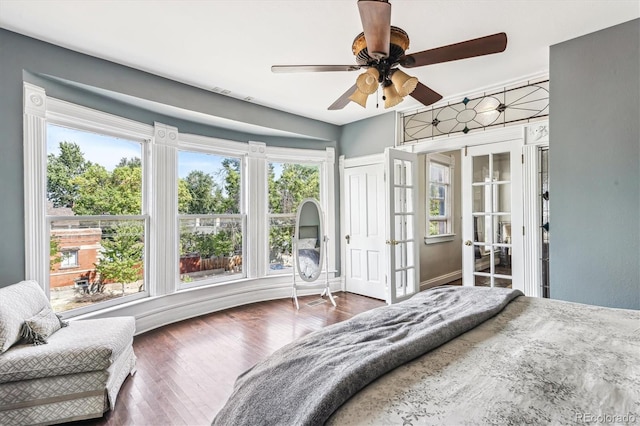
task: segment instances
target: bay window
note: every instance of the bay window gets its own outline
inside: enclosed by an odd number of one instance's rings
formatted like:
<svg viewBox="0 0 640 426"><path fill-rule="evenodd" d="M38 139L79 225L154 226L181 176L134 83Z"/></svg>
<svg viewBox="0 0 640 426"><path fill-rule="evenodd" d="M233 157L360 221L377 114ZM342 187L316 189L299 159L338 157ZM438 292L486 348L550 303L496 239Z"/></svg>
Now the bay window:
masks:
<svg viewBox="0 0 640 426"><path fill-rule="evenodd" d="M171 302L157 297L175 296L176 318L206 308L204 303L193 300L194 308L190 310L189 295L206 294L209 300L232 296L235 304L262 298L282 297L280 292L289 286L292 272L291 246L297 208L302 200L310 197L319 200L324 210L327 236L335 234L335 209L333 199L334 148L314 149L271 147L261 142L239 142L178 132L178 128L155 122L152 126L48 97L43 89L24 82L25 278L37 281L49 296L55 310L67 318L109 308L144 312L143 306L171 306ZM335 247L331 243L327 246L331 274L335 266Z"/></svg>

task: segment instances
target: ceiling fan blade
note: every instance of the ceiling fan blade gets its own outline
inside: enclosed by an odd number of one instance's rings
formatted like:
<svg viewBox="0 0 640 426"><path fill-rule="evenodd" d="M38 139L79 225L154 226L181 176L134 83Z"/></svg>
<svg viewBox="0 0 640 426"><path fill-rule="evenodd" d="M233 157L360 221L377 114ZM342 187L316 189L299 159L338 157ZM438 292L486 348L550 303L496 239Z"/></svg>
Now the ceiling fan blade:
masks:
<svg viewBox="0 0 640 426"><path fill-rule="evenodd" d="M358 6L369 56L376 59L382 59L389 57L390 41L390 28L391 4L386 0L358 0Z"/></svg>
<svg viewBox="0 0 640 426"><path fill-rule="evenodd" d="M361 65L275 65L271 67L272 73L284 73L307 72L322 72L345 71L355 71L361 69Z"/></svg>
<svg viewBox="0 0 640 426"><path fill-rule="evenodd" d="M442 99L442 95L434 91L422 83L418 83L416 89L409 95L411 96L426 106L428 106Z"/></svg>
<svg viewBox="0 0 640 426"><path fill-rule="evenodd" d="M474 57L502 52L506 49L507 41L507 37L505 33L499 33L487 36L462 42L415 53L401 57L398 62L401 66L409 68L423 66Z"/></svg>
<svg viewBox="0 0 640 426"><path fill-rule="evenodd" d="M328 110L336 110L343 109L350 101L349 97L354 93L357 88L357 84L355 84L350 88L342 95L332 104L328 107Z"/></svg>

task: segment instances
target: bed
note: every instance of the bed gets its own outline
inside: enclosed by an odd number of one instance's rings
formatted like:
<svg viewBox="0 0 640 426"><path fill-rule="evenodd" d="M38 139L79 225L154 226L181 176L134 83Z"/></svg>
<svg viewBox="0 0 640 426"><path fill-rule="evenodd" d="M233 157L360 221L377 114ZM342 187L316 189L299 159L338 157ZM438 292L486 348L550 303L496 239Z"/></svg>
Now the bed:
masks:
<svg viewBox="0 0 640 426"><path fill-rule="evenodd" d="M312 333L285 346L240 376L228 401L213 421L214 425L230 424L363 425L565 424L588 423L631 424L640 422L640 312L528 297L509 289L445 286L422 292L405 302L375 309Z"/></svg>

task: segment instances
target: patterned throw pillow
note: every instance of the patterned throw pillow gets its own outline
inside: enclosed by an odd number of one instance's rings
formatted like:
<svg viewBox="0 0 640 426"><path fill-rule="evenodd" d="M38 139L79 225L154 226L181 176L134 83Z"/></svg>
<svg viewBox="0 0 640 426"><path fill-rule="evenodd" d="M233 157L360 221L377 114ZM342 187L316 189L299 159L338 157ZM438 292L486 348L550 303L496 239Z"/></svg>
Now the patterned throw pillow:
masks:
<svg viewBox="0 0 640 426"><path fill-rule="evenodd" d="M34 345L47 344L47 338L61 328L68 325L68 323L64 321L52 311L50 307L45 307L36 315L26 320L22 326L21 332L21 336L25 343L31 343Z"/></svg>
<svg viewBox="0 0 640 426"><path fill-rule="evenodd" d="M43 308L51 306L44 292L36 282L30 280L0 288L0 354L4 352L21 339L21 327L25 320L32 317L41 311Z"/></svg>

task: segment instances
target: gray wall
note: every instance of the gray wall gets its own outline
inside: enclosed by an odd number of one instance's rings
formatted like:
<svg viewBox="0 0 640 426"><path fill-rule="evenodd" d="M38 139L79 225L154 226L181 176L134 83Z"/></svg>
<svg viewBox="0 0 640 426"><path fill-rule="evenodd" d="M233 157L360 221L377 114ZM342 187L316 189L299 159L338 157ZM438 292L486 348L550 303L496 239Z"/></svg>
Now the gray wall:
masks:
<svg viewBox="0 0 640 426"><path fill-rule="evenodd" d="M640 309L640 20L635 20L553 46L550 50L550 203L550 282L551 298L612 307Z"/></svg>
<svg viewBox="0 0 640 426"><path fill-rule="evenodd" d="M22 119L23 112L22 89L23 79L44 86L50 95L86 106L98 109L152 125L155 120L178 127L183 131L238 141L262 141L271 145L314 148L337 147L341 127L220 95L117 64L68 50L5 30L0 28L0 145L2 154L0 158L0 195L3 205L0 216L0 287L16 282L24 278L23 136ZM112 99L104 93L117 93L183 109L297 134L299 137L287 138L241 133L178 119ZM339 201L336 193L336 205L339 209Z"/></svg>
<svg viewBox="0 0 640 426"><path fill-rule="evenodd" d="M394 111L373 117L355 122L342 126L342 130L339 147L339 155L344 155L346 159L361 156L382 153L386 147L392 147L395 145L396 129L396 119L397 113Z"/></svg>

